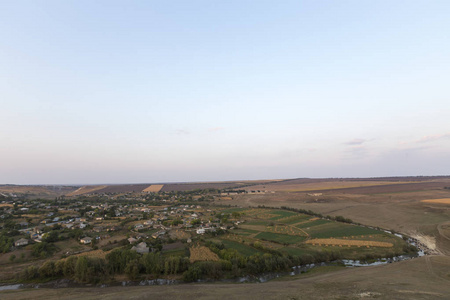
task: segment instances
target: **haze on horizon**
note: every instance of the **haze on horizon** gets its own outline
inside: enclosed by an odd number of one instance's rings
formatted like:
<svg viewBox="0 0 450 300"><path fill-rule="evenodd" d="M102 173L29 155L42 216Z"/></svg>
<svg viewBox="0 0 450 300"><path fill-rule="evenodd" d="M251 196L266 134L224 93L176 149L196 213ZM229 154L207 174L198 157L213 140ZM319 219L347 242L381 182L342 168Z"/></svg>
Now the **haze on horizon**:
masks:
<svg viewBox="0 0 450 300"><path fill-rule="evenodd" d="M314 177L366 177L412 175L448 175L450 168L450 36L450 1L84 1L37 1L0 1L0 183L29 184L130 183Z"/></svg>

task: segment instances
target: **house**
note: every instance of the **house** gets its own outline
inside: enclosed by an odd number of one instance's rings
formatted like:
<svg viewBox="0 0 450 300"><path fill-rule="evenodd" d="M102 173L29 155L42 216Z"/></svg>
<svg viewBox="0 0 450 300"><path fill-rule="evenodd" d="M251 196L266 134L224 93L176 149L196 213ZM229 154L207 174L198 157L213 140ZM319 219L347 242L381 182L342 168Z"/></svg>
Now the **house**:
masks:
<svg viewBox="0 0 450 300"><path fill-rule="evenodd" d="M17 247L28 245L28 241L29 240L22 238L18 240L13 244Z"/></svg>
<svg viewBox="0 0 450 300"><path fill-rule="evenodd" d="M163 231L159 231L157 232L152 234L152 237L156 239L157 238L162 235L166 234L166 232L162 230Z"/></svg>
<svg viewBox="0 0 450 300"><path fill-rule="evenodd" d="M137 241L138 241L138 240L132 237L128 238L129 243L132 244Z"/></svg>
<svg viewBox="0 0 450 300"><path fill-rule="evenodd" d="M136 224L135 227L136 230L139 230L144 228L143 224Z"/></svg>
<svg viewBox="0 0 450 300"><path fill-rule="evenodd" d="M134 246L130 249L133 251L136 251L137 253L144 254L149 253L149 246L148 248L145 242L142 242L137 245L138 246Z"/></svg>
<svg viewBox="0 0 450 300"><path fill-rule="evenodd" d="M201 228L197 229L196 233L197 231L197 234L204 234L205 233L205 229L204 228Z"/></svg>
<svg viewBox="0 0 450 300"><path fill-rule="evenodd" d="M88 244L92 242L92 238L89 237L85 237L81 239L80 242L84 244Z"/></svg>
<svg viewBox="0 0 450 300"><path fill-rule="evenodd" d="M28 222L27 222L23 221L25 222L21 222L18 224L22 227L27 227L28 226Z"/></svg>

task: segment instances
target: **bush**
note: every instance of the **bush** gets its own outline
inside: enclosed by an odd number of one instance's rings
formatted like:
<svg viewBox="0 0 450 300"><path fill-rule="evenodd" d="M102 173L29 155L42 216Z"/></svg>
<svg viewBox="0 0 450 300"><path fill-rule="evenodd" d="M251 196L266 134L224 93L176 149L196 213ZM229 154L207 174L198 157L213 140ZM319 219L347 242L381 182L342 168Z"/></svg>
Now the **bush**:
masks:
<svg viewBox="0 0 450 300"><path fill-rule="evenodd" d="M188 270L183 273L183 281L188 282L193 282L198 281L201 277L201 271L199 267L197 266L191 265Z"/></svg>

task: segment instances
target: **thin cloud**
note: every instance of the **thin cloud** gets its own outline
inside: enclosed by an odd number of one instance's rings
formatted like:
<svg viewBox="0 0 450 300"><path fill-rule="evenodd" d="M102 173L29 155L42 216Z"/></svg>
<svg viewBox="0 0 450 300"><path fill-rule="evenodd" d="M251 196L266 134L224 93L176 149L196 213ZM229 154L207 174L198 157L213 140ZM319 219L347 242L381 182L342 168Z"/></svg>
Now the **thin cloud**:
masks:
<svg viewBox="0 0 450 300"><path fill-rule="evenodd" d="M221 131L225 129L224 127L214 127L209 129L210 132L214 132Z"/></svg>
<svg viewBox="0 0 450 300"><path fill-rule="evenodd" d="M450 138L450 133L445 133L447 134L433 135L425 136L415 142L419 143L424 143L436 141L438 140Z"/></svg>
<svg viewBox="0 0 450 300"><path fill-rule="evenodd" d="M186 130L182 129L177 129L176 132L177 135L186 135L190 134L190 132Z"/></svg>
<svg viewBox="0 0 450 300"><path fill-rule="evenodd" d="M347 145L360 145L364 143L365 142L367 141L365 139L357 138L352 140L351 140L345 143Z"/></svg>

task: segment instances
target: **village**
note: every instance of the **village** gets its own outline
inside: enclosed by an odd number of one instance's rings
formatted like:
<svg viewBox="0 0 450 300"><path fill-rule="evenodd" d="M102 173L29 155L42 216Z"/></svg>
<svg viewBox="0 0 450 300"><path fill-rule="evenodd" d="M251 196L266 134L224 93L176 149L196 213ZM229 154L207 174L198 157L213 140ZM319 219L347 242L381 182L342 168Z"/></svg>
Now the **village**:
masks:
<svg viewBox="0 0 450 300"><path fill-rule="evenodd" d="M3 253L11 252L14 258L21 256L22 261L32 258L37 255L46 256L57 255L63 257L99 249L108 251L126 244L133 245L132 250L142 254L166 248L175 248L180 247L182 243L190 243L198 237L207 233L220 234L232 229L240 223L239 218L230 214L221 214L218 210L209 208L209 202L220 195L200 191L187 195L136 193L101 195L89 195L81 197L64 198L52 200L26 200L15 197L4 197L0 204L0 221L4 238L1 242L1 249ZM49 248L48 253L36 253L34 244L44 243L57 246ZM20 251L20 255L14 254ZM176 246L167 246L171 244Z"/></svg>

